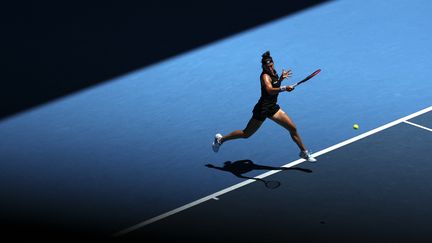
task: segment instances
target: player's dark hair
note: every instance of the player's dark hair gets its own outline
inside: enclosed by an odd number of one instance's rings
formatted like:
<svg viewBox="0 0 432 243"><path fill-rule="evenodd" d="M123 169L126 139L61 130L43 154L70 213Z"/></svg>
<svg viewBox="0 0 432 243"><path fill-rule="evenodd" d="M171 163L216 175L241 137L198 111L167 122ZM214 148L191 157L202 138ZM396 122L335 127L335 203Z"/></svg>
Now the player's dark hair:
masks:
<svg viewBox="0 0 432 243"><path fill-rule="evenodd" d="M262 57L261 62L264 66L264 64L268 64L269 62L273 62L273 60L270 54L270 51L266 51L266 52L262 54Z"/></svg>
<svg viewBox="0 0 432 243"><path fill-rule="evenodd" d="M266 65L267 64L271 62L273 62L273 60L270 54L270 51L266 51L266 52L262 54L262 60L261 58L262 67L263 71L271 76L275 76L278 77L276 70L274 70L274 74L269 70L268 69Z"/></svg>

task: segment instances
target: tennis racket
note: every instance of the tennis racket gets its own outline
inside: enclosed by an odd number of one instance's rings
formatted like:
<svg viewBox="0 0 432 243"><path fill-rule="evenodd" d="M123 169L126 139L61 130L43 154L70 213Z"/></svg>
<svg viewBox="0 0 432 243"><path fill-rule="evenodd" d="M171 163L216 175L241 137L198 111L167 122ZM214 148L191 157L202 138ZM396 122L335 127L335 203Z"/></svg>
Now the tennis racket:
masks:
<svg viewBox="0 0 432 243"><path fill-rule="evenodd" d="M321 70L322 69L319 69L317 70L308 76L304 79L290 86L293 88L294 88L299 85L307 81L318 74Z"/></svg>

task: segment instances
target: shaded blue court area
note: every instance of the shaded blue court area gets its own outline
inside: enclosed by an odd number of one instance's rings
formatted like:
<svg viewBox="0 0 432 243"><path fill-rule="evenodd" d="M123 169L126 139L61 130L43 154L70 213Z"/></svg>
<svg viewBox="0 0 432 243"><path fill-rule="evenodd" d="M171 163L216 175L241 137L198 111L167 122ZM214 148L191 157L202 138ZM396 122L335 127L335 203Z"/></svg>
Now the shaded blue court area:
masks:
<svg viewBox="0 0 432 243"><path fill-rule="evenodd" d="M305 162L295 166L305 169L311 169L313 173L306 173L284 170L263 179L282 182L280 187L270 190L258 181L239 188L152 223L122 234L124 238L154 242L225 242L233 238L238 242L362 242L429 242L432 238L430 230L431 207L432 201L430 177L432 166L428 159L432 154L430 147L432 143L432 129L426 130L401 121L396 125L346 145L319 157L319 163L313 164ZM432 127L431 112L408 121L426 121L421 125Z"/></svg>
<svg viewBox="0 0 432 243"><path fill-rule="evenodd" d="M347 0L330 2L246 31L112 80L37 108L0 121L0 221L13 225L40 225L44 228L65 231L71 235L82 232L97 237L107 237L192 202L245 181L232 174L209 168L205 164L223 165L225 161L249 160L262 166L280 167L298 159L298 150L286 130L268 119L250 139L226 142L217 154L210 149L213 135L244 128L260 95L260 60L262 52L270 50L277 70L292 69L294 75L282 85L292 85L320 67L321 73L292 92L280 94L278 104L294 121L306 146L313 152L318 152L429 107L432 103L432 83L428 70L432 68L431 2L426 0L380 2ZM426 129L401 121L396 125L317 157L318 163L295 166L313 171L286 170L270 176L282 184L271 191L261 183L255 182L194 207L123 235L124 239L147 239L174 240L165 237L177 237L186 241L207 240L209 235L217 242L232 239L291 240L323 240L367 241L391 239L432 239L427 230L427 219L431 217L430 171L432 133ZM408 120L427 129L432 128L430 111ZM253 170L246 174L250 177L262 174L263 170ZM354 123L361 125L359 130L351 129Z"/></svg>

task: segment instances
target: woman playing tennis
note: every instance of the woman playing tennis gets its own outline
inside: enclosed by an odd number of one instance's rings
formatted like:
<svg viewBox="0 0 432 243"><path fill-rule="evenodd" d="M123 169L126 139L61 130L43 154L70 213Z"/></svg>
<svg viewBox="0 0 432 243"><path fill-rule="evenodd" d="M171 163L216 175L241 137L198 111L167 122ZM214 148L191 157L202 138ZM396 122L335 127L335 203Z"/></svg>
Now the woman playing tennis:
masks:
<svg viewBox="0 0 432 243"><path fill-rule="evenodd" d="M277 103L277 99L280 92L284 92L286 91L291 92L294 88L290 86L281 86L281 82L291 76L291 70L282 70L282 76L279 77L274 67L274 63L269 51L267 51L262 56L261 62L263 71L260 75L261 89L261 96L254 108L252 117L244 130L236 130L224 136L218 133L215 136L212 146L214 152L218 152L221 145L225 142L229 140L241 138L248 138L256 132L267 117L288 130L294 142L296 143L300 150L300 157L310 162L315 162L316 160L310 153L304 145L299 134L298 133L295 125L288 115L281 109Z"/></svg>

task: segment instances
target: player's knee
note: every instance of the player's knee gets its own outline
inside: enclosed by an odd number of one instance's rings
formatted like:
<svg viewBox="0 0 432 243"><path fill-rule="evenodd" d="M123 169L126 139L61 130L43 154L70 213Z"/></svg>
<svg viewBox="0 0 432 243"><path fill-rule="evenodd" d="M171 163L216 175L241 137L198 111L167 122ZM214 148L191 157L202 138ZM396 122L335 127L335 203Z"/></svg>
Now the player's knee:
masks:
<svg viewBox="0 0 432 243"><path fill-rule="evenodd" d="M243 131L243 138L247 139L247 138L251 137L253 133L245 131Z"/></svg>
<svg viewBox="0 0 432 243"><path fill-rule="evenodd" d="M291 134L296 134L297 133L297 129L296 126L290 126L288 129Z"/></svg>

